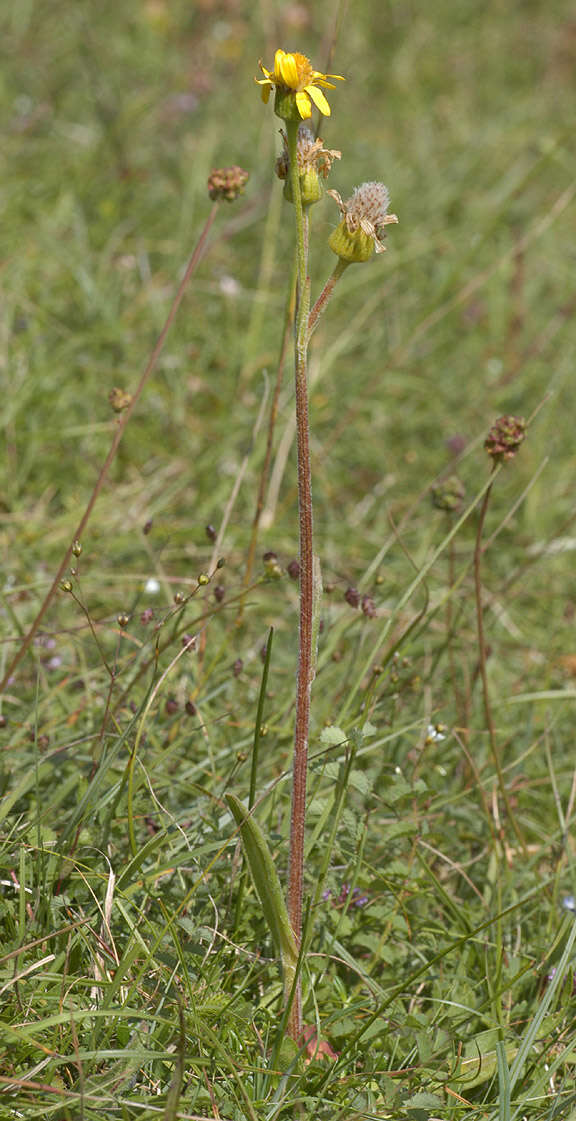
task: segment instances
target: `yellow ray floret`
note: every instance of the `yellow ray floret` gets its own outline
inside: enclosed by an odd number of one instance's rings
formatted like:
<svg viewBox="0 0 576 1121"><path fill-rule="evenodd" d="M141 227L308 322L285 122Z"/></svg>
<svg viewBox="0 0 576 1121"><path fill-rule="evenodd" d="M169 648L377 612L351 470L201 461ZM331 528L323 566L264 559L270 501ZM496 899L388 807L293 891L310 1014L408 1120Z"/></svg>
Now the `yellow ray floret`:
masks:
<svg viewBox="0 0 576 1121"><path fill-rule="evenodd" d="M255 79L262 87L261 92L262 100L267 103L272 89L279 90L286 94L293 93L296 105L300 118L306 119L311 117L311 102L315 105L323 115L329 116L331 112L329 104L320 87L331 89L337 88L328 79L344 80L341 75L325 74L314 70L307 56L297 52L291 53L278 49L275 54L273 71L269 71L260 61L259 65L265 77L261 79Z"/></svg>

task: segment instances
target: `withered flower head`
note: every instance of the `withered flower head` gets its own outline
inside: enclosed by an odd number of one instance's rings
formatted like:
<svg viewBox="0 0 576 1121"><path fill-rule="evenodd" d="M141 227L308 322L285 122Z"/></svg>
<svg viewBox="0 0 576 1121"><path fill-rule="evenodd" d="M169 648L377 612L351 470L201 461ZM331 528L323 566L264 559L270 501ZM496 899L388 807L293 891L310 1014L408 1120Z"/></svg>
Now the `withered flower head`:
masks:
<svg viewBox="0 0 576 1121"><path fill-rule="evenodd" d="M398 223L396 214L388 214L389 196L387 187L380 182L372 181L355 188L351 197L345 203L337 191L332 190L326 191L338 204L342 217L340 225L333 232L329 240L329 245L340 258L349 262L360 262L368 260L375 249L377 253L383 252L385 247L380 240L386 225Z"/></svg>
<svg viewBox="0 0 576 1121"><path fill-rule="evenodd" d="M302 123L298 130L297 153L298 170L301 176L310 170L316 170L323 178L327 178L333 161L341 158L341 151L325 149L321 138L314 138L313 132ZM281 134L283 138L283 150L276 162L276 173L279 178L284 180L288 178L289 172L289 154L286 133L281 129Z"/></svg>
<svg viewBox="0 0 576 1121"><path fill-rule="evenodd" d="M298 132L297 147L297 159L302 200L303 205L309 205L320 200L324 192L321 180L328 176L333 160L341 158L341 151L324 148L322 138L314 138L313 132L304 125L300 125ZM290 179L290 161L287 137L282 129L283 149L275 164L276 176L285 181L284 194L287 201L293 202L292 187Z"/></svg>

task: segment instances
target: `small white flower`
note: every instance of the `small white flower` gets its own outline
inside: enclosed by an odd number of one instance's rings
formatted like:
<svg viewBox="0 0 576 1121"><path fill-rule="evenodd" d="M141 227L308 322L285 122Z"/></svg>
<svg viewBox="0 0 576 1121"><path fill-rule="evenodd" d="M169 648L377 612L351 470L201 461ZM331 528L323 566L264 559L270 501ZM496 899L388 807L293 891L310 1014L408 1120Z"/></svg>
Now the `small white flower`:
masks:
<svg viewBox="0 0 576 1121"><path fill-rule="evenodd" d="M425 741L427 743L441 742L446 739L446 735L444 733L444 725L435 725L429 724L427 730Z"/></svg>
<svg viewBox="0 0 576 1121"><path fill-rule="evenodd" d="M160 590L160 583L156 578L152 577L147 580L145 587L145 591L149 594L153 595L157 594Z"/></svg>
<svg viewBox="0 0 576 1121"><path fill-rule="evenodd" d="M236 298L239 294L241 289L237 280L231 275L226 274L220 277L219 284L220 290L224 296L231 298Z"/></svg>

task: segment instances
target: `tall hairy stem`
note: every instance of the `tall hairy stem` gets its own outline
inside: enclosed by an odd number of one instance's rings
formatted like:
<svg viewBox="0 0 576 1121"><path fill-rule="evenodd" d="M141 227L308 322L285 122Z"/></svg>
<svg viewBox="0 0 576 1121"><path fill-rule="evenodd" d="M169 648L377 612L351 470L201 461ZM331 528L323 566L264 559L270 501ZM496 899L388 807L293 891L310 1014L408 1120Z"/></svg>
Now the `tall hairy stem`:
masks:
<svg viewBox="0 0 576 1121"><path fill-rule="evenodd" d="M295 383L298 477L300 594L298 662L290 837L288 913L296 944L300 946L302 930L303 878L308 750L312 664L314 600L313 527L307 375L309 284L307 273L307 230L301 195L297 156L298 121L286 121L286 127L290 164L290 172L296 222L297 254L297 306L295 326ZM293 1039L299 1042L302 1034L302 1013L301 986L298 982L289 1015L288 1030Z"/></svg>

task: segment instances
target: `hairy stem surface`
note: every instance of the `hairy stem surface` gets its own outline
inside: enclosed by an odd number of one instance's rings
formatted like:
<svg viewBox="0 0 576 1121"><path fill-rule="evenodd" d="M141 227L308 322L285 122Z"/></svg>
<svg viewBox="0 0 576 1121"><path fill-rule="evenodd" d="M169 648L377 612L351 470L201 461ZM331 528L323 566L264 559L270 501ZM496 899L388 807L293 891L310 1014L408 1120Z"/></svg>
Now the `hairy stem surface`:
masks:
<svg viewBox="0 0 576 1121"><path fill-rule="evenodd" d="M290 838L288 913L296 944L300 946L302 927L303 877L310 700L312 661L314 595L313 588L313 524L307 378L308 319L309 309L309 283L307 273L307 231L301 196L297 156L298 122L287 121L286 126L290 163L290 173L296 220L297 252L297 307L295 329L295 381L298 475L300 594L298 665ZM293 1039L300 1041L302 1030L301 986L298 981L287 1028Z"/></svg>

